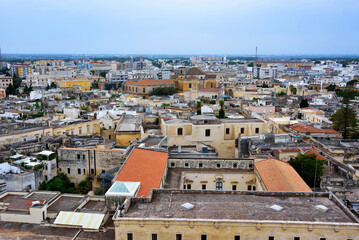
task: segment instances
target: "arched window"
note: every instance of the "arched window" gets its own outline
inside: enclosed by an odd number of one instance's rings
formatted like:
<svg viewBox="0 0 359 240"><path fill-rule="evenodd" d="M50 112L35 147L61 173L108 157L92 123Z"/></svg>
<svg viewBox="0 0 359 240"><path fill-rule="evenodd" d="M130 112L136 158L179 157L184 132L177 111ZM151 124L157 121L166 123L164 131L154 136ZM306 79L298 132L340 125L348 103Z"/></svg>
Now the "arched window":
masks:
<svg viewBox="0 0 359 240"><path fill-rule="evenodd" d="M217 180L216 185L216 190L222 190L223 188L223 182L221 180Z"/></svg>

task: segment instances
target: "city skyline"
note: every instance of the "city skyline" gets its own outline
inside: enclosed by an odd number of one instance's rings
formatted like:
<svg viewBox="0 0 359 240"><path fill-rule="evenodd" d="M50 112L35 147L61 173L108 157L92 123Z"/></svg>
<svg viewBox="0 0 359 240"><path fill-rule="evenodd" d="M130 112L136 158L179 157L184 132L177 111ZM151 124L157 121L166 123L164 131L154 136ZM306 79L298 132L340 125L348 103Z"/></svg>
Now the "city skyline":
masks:
<svg viewBox="0 0 359 240"><path fill-rule="evenodd" d="M127 2L108 1L104 4L96 1L78 1L74 3L69 1L54 2L40 1L32 2L19 0L13 1L0 1L2 9L6 9L0 17L3 22L11 22L6 34L0 34L0 45L3 54L58 54L62 53L73 54L135 54L209 55L254 55L255 47L259 47L258 55L359 55L359 47L356 43L359 39L359 33L355 29L358 19L359 2L351 0L344 0L345 4L337 5L342 2L333 0L301 1L265 0L248 1L190 1L186 0L170 2L160 0L148 2L142 0Z"/></svg>

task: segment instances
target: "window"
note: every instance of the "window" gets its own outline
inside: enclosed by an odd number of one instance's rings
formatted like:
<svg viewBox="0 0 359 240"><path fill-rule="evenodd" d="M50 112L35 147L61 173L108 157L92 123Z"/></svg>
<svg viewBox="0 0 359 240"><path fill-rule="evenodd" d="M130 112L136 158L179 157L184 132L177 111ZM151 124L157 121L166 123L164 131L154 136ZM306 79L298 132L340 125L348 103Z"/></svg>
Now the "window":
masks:
<svg viewBox="0 0 359 240"><path fill-rule="evenodd" d="M171 167L174 167L175 165L175 163L173 162L171 162Z"/></svg>
<svg viewBox="0 0 359 240"><path fill-rule="evenodd" d="M240 240L240 236L239 235L235 235L237 236L234 236L234 240Z"/></svg>
<svg viewBox="0 0 359 240"><path fill-rule="evenodd" d="M109 140L111 140L111 135L108 136Z"/></svg>
<svg viewBox="0 0 359 240"><path fill-rule="evenodd" d="M210 86L210 88L213 88L213 83L211 83Z"/></svg>
<svg viewBox="0 0 359 240"><path fill-rule="evenodd" d="M216 183L216 190L222 190L223 186L223 182L220 180L219 179Z"/></svg>
<svg viewBox="0 0 359 240"><path fill-rule="evenodd" d="M145 88L143 88L143 93L145 93Z"/></svg>
<svg viewBox="0 0 359 240"><path fill-rule="evenodd" d="M244 134L244 128L241 128L241 134Z"/></svg>
<svg viewBox="0 0 359 240"><path fill-rule="evenodd" d="M202 184L202 190L206 190L206 185L204 184Z"/></svg>
<svg viewBox="0 0 359 240"><path fill-rule="evenodd" d="M199 163L199 168L202 168L203 167L203 163Z"/></svg>
<svg viewBox="0 0 359 240"><path fill-rule="evenodd" d="M226 128L226 133L227 135L230 134L230 128Z"/></svg>
<svg viewBox="0 0 359 240"><path fill-rule="evenodd" d="M94 172L94 169L91 169L91 173L93 176Z"/></svg>
<svg viewBox="0 0 359 240"><path fill-rule="evenodd" d="M79 167L78 172L78 174L81 174L81 169Z"/></svg>
<svg viewBox="0 0 359 240"><path fill-rule="evenodd" d="M70 168L67 169L68 174L70 174Z"/></svg>
<svg viewBox="0 0 359 240"><path fill-rule="evenodd" d="M153 234L152 235L152 240L157 240L157 234L155 233Z"/></svg>
<svg viewBox="0 0 359 240"><path fill-rule="evenodd" d="M190 82L188 86L190 88L192 88L192 84Z"/></svg>
<svg viewBox="0 0 359 240"><path fill-rule="evenodd" d="M177 131L177 135L183 135L183 128L178 128Z"/></svg>
<svg viewBox="0 0 359 240"><path fill-rule="evenodd" d="M220 165L222 164L218 163L216 164L217 168L220 168L222 166Z"/></svg>
<svg viewBox="0 0 359 240"><path fill-rule="evenodd" d="M83 174L86 174L86 170L84 168L83 170Z"/></svg>
<svg viewBox="0 0 359 240"><path fill-rule="evenodd" d="M247 190L250 190L248 191L252 190L252 186L250 185L248 185L247 188Z"/></svg>
<svg viewBox="0 0 359 240"><path fill-rule="evenodd" d="M210 129L206 129L205 131L205 135L206 137L210 136Z"/></svg>
<svg viewBox="0 0 359 240"><path fill-rule="evenodd" d="M187 184L187 189L191 189L191 184Z"/></svg>
<svg viewBox="0 0 359 240"><path fill-rule="evenodd" d="M182 240L182 234L176 234L176 240Z"/></svg>
<svg viewBox="0 0 359 240"><path fill-rule="evenodd" d="M237 166L237 163L233 163L233 168L237 168L238 164Z"/></svg>
<svg viewBox="0 0 359 240"><path fill-rule="evenodd" d="M320 240L326 240L326 238L320 238Z"/></svg>
<svg viewBox="0 0 359 240"><path fill-rule="evenodd" d="M258 134L259 132L259 128L255 128L255 133Z"/></svg>
<svg viewBox="0 0 359 240"><path fill-rule="evenodd" d="M127 233L127 240L133 240L133 234L131 233Z"/></svg>
<svg viewBox="0 0 359 240"><path fill-rule="evenodd" d="M268 240L274 240L274 237L273 236L269 236Z"/></svg>
<svg viewBox="0 0 359 240"><path fill-rule="evenodd" d="M185 163L185 167L189 167L189 163Z"/></svg>
<svg viewBox="0 0 359 240"><path fill-rule="evenodd" d="M300 240L300 237L294 237L294 240Z"/></svg>
<svg viewBox="0 0 359 240"><path fill-rule="evenodd" d="M252 186L253 191L256 191L256 186Z"/></svg>
<svg viewBox="0 0 359 240"><path fill-rule="evenodd" d="M233 191L237 190L237 185L232 185L232 190L235 190Z"/></svg>
<svg viewBox="0 0 359 240"><path fill-rule="evenodd" d="M207 240L207 235L203 234L201 236L201 240Z"/></svg>

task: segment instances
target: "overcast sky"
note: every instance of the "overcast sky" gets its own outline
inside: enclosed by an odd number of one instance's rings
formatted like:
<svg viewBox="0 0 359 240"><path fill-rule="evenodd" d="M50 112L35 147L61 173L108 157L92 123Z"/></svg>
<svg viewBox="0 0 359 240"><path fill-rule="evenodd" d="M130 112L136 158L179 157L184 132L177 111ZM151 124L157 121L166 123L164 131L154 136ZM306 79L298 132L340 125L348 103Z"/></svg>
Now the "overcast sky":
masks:
<svg viewBox="0 0 359 240"><path fill-rule="evenodd" d="M112 54L254 54L257 45L259 54L359 54L359 0L126 0L0 0L0 21L2 26L0 34L0 45L3 53L76 53L94 54L99 53Z"/></svg>

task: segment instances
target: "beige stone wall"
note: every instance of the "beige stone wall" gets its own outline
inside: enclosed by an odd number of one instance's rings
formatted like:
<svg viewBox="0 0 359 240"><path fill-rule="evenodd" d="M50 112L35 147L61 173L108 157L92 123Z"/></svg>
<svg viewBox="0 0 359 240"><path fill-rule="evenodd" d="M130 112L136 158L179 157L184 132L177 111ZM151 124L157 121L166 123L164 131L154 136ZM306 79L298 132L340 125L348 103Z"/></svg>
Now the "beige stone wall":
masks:
<svg viewBox="0 0 359 240"><path fill-rule="evenodd" d="M131 141L135 140L137 137L137 139L141 139L141 132L126 132L122 133L115 133L116 137L116 145L125 146L129 146Z"/></svg>
<svg viewBox="0 0 359 240"><path fill-rule="evenodd" d="M233 185L237 186L235 190L242 191L247 191L249 185L252 190L254 185L256 191L263 190L257 180L256 174L252 171L253 172L241 172L235 173L217 172L211 173L213 172L184 172L181 181L183 182L182 186L190 184L192 190L202 190L202 185L206 185L206 190L216 190L216 183L219 179L224 184L222 190L226 191L227 190L233 190Z"/></svg>
<svg viewBox="0 0 359 240"><path fill-rule="evenodd" d="M53 133L54 131L54 135L62 135L60 134L73 135L85 136L92 135L100 135L100 120L93 120L91 121L83 122L67 125L62 126L54 128Z"/></svg>
<svg viewBox="0 0 359 240"><path fill-rule="evenodd" d="M254 136L266 132L266 126L265 122L258 122L236 123L213 124L197 125L189 123L181 124L167 124L164 122L162 122L161 129L163 135L168 135L169 139L169 146L171 146L207 144L215 148L220 158L231 158L235 157L235 139L237 139L240 133L242 136ZM178 128L183 128L183 135L178 135L177 132ZM210 136L205 136L206 129L210 129ZM229 130L229 135L226 131L227 127ZM241 130L243 128L244 132L241 134ZM256 134L256 128L259 131Z"/></svg>
<svg viewBox="0 0 359 240"><path fill-rule="evenodd" d="M300 240L318 240L321 238L325 238L329 240L337 240L358 239L359 231L358 224L324 223L308 222L295 222L249 221L241 220L243 221L207 221L195 220L169 221L169 219L164 218L160 220L150 220L146 219L140 220L129 220L125 219L119 220L115 220L115 228L116 240L127 240L127 233L133 233L133 239L151 239L152 234L157 234L157 239L176 239L176 234L181 234L183 240L200 240L202 234L206 234L208 240L232 240L236 235L245 240L268 240L268 236L273 236L275 240L290 240L300 236Z"/></svg>
<svg viewBox="0 0 359 240"><path fill-rule="evenodd" d="M53 133L52 128L44 128L46 129L42 129L30 131L19 133L11 134L4 136L0 137L0 145L6 144L19 142L24 141L33 140L39 138L43 136L53 136Z"/></svg>

